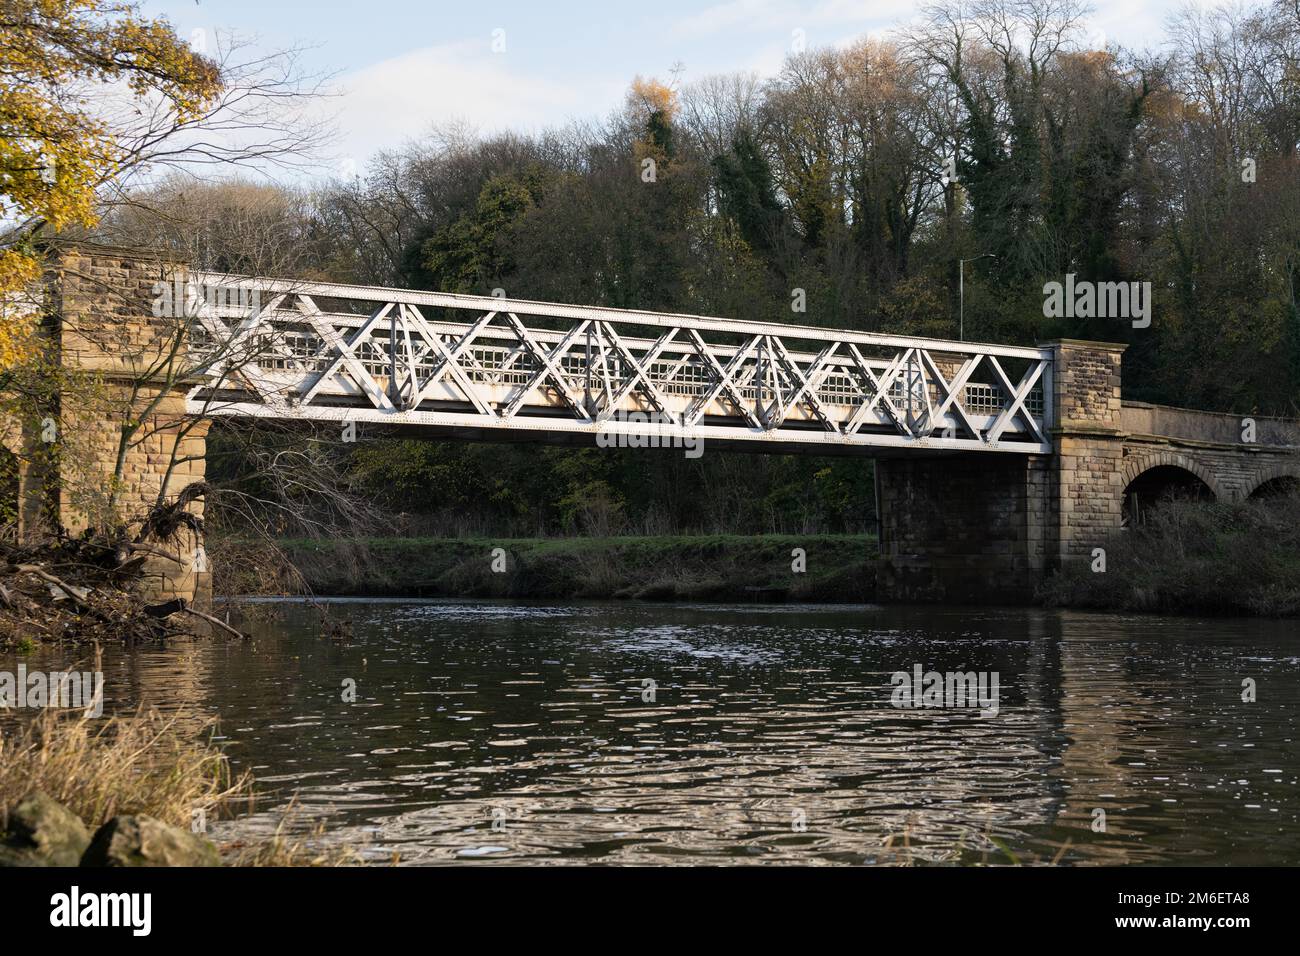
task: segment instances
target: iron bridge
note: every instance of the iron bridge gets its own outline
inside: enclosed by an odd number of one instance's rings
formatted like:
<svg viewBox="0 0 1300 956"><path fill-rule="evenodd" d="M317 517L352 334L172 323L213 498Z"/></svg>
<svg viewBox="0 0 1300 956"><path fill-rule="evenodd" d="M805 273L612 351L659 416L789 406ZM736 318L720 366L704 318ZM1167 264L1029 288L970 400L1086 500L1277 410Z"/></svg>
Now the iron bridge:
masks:
<svg viewBox="0 0 1300 956"><path fill-rule="evenodd" d="M754 448L821 453L849 449L878 454L914 449L1050 454L1052 351L717 318L212 273L192 273L187 290L187 314L193 317L190 347L198 373L186 403L191 415L418 426L434 434L482 437L593 438L603 431L668 439L714 440Z"/></svg>

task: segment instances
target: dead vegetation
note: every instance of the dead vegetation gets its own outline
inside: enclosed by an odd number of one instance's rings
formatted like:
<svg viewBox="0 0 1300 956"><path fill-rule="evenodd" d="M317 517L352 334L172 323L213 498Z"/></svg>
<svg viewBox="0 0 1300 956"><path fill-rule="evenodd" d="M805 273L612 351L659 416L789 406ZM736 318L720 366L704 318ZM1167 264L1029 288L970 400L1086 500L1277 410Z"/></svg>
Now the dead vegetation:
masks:
<svg viewBox="0 0 1300 956"><path fill-rule="evenodd" d="M43 708L32 718L0 721L0 817L30 791L41 790L76 814L93 830L118 814L146 814L171 825L189 829L196 810L215 818L234 803L252 801L252 780L248 774L235 775L222 751L201 738L212 726L181 728L178 716L164 717L143 707L137 714L96 719Z"/></svg>
<svg viewBox="0 0 1300 956"><path fill-rule="evenodd" d="M72 812L92 831L119 815L145 815L188 831L198 819L208 824L254 810L255 786L251 773L236 773L222 750L211 740L216 720L195 721L142 708L137 713L97 719L46 708L31 717L0 720L0 834L8 828L7 812L28 795L39 790ZM223 864L230 866L334 866L359 864L361 859L346 847L324 845L320 826L300 835L289 831L295 818L296 801L290 801L275 832L266 838L226 843L218 847Z"/></svg>
<svg viewBox="0 0 1300 956"><path fill-rule="evenodd" d="M129 589L134 577L131 558L122 563L118 547L88 537L54 539L35 545L0 544L0 646L53 642L102 642L121 639L132 643L159 639L186 631L185 622L168 615L159 615Z"/></svg>
<svg viewBox="0 0 1300 956"><path fill-rule="evenodd" d="M95 643L120 640L130 644L161 640L181 634L209 634L214 629L240 638L244 635L227 623L180 600L151 605L134 590L147 560L154 558L180 563L173 540L183 529L202 534L201 520L186 510L188 503L204 493L204 485L195 483L176 500L151 509L137 534L129 537L123 529L113 534L98 533L92 529L75 538L62 532L37 543L22 544L0 540L0 646L66 642Z"/></svg>

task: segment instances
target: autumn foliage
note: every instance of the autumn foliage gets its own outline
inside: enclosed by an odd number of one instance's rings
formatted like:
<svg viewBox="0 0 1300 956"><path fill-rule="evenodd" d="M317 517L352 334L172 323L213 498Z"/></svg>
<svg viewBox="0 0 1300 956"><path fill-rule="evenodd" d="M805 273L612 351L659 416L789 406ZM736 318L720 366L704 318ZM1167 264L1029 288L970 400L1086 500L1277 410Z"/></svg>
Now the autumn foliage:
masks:
<svg viewBox="0 0 1300 956"><path fill-rule="evenodd" d="M165 20L143 18L133 4L86 0L0 0L0 207L6 220L18 225L0 248L0 295L8 296L38 277L40 266L29 240L40 231L95 224L97 190L117 174L124 160L120 139L134 110L167 110L182 120L200 113L222 87L217 66L189 48ZM5 306L0 331L0 370L10 367L22 357L28 313Z"/></svg>

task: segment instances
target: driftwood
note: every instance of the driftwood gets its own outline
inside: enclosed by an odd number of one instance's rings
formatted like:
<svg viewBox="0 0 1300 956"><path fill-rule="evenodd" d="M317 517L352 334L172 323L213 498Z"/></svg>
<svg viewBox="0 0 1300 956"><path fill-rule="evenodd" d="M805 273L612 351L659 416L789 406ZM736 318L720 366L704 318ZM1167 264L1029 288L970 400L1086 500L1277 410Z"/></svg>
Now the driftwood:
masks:
<svg viewBox="0 0 1300 956"><path fill-rule="evenodd" d="M191 502L206 495L209 487L203 482L194 482L182 490L173 501L158 505L150 510L133 542L138 545L151 538L164 541L173 538L182 527L186 527L201 535L203 529L202 518L186 510Z"/></svg>
<svg viewBox="0 0 1300 956"><path fill-rule="evenodd" d="M174 553L176 537L187 530L202 534L202 520L185 509L209 490L204 482L193 482L175 500L150 509L135 534L128 530L135 522L112 529L87 530L76 538L61 530L44 541L27 544L0 541L0 644L32 640L68 640L94 642L117 639L131 642L162 639L196 630L184 617L191 616L238 637L247 638L244 633L217 618L190 607L187 601L150 606L132 587L147 560L160 557L183 567L186 560Z"/></svg>
<svg viewBox="0 0 1300 956"><path fill-rule="evenodd" d="M54 575L37 566L28 564L17 565L16 570L20 573L30 573L55 586L67 596L82 611L103 620L108 620L107 616L87 601L83 595L77 592L85 592L87 589L74 586Z"/></svg>
<svg viewBox="0 0 1300 956"><path fill-rule="evenodd" d="M235 636L245 640L249 639L250 635L244 633L214 616L197 610L191 607L187 604L182 607L182 611L200 618L230 633Z"/></svg>
<svg viewBox="0 0 1300 956"><path fill-rule="evenodd" d="M120 567L125 567L134 562L144 560L131 557L135 554L153 555L167 559L179 565L183 565L184 561L178 556L163 550L146 545L132 542L126 542L117 547L117 557Z"/></svg>
<svg viewBox="0 0 1300 956"><path fill-rule="evenodd" d="M121 548L122 541L89 533L75 538L63 535L30 545L0 544L0 645L27 640L64 640L98 642L107 640L150 641L184 633L186 628L174 618L170 622L144 613L145 602L130 589L130 580L148 554ZM125 566L119 559L123 553L131 557Z"/></svg>

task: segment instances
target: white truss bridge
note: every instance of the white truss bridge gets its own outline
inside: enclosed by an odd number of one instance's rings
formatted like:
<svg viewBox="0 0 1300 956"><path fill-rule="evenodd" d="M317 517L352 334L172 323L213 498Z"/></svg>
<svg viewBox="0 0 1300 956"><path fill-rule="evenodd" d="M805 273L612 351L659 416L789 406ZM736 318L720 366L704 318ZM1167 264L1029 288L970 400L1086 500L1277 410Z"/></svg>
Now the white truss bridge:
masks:
<svg viewBox="0 0 1300 956"><path fill-rule="evenodd" d="M197 383L188 394L188 411L195 415L416 426L423 433L479 438L593 440L601 431L670 439L703 439L756 449L824 453L848 449L877 454L915 450L1050 453L1052 353L1050 349L1007 347L725 319L303 281L193 273L187 291Z"/></svg>

